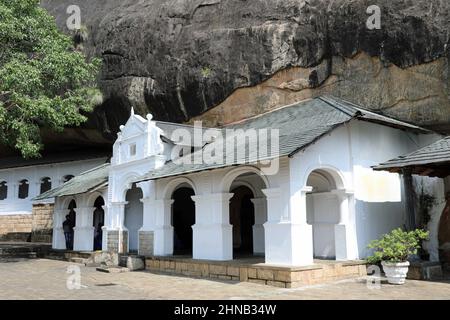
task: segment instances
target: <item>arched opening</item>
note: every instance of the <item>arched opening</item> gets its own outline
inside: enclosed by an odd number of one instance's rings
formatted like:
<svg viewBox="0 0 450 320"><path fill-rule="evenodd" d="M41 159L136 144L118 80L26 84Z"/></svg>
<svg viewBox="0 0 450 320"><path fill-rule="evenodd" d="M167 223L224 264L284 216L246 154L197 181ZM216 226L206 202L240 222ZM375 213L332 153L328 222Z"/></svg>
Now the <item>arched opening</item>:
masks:
<svg viewBox="0 0 450 320"><path fill-rule="evenodd" d="M234 256L253 254L253 227L255 223L255 213L254 206L251 200L254 198L254 194L250 188L246 186L240 186L230 191L234 194L230 201L230 223L233 227L233 250Z"/></svg>
<svg viewBox="0 0 450 320"><path fill-rule="evenodd" d="M314 170L309 176L307 180L307 186L312 187L312 191L306 195L307 213L307 222L312 225L313 237L313 247L314 257L320 259L336 259L335 233L335 225L339 222L340 210L338 198L336 194L331 191L337 189L337 184L335 179L329 171L323 170Z"/></svg>
<svg viewBox="0 0 450 320"><path fill-rule="evenodd" d="M6 181L2 181L1 183L0 181L0 200L4 200L7 199L7 194L8 190L7 183Z"/></svg>
<svg viewBox="0 0 450 320"><path fill-rule="evenodd" d="M24 179L19 182L18 194L18 198L20 199L24 199L28 198L29 192L29 184L28 180Z"/></svg>
<svg viewBox="0 0 450 320"><path fill-rule="evenodd" d="M174 229L174 255L192 255L193 245L193 232L192 227L195 223L195 204L191 197L195 194L194 190L187 184L182 184L174 191L171 197L174 201L172 205L172 225Z"/></svg>
<svg viewBox="0 0 450 320"><path fill-rule="evenodd" d="M256 172L246 172L236 177L231 183L229 191L234 196L230 199L229 208L229 219L232 226L233 244L233 254L234 258L244 257L253 255L260 256L264 256L265 250L264 229L263 225L267 220L267 206L266 199L261 189L267 188L265 181Z"/></svg>
<svg viewBox="0 0 450 320"><path fill-rule="evenodd" d="M68 221L67 218L63 224L63 229L65 237L66 245L66 249L69 250L73 250L74 240L74 228L76 224L76 204L75 200L71 200L68 207L69 212L68 215Z"/></svg>
<svg viewBox="0 0 450 320"><path fill-rule="evenodd" d="M104 225L104 211L103 207L105 203L103 197L99 196L95 201L94 205L95 209L93 213L93 217L94 237L94 246L93 244L94 251L98 250L102 250L102 228Z"/></svg>
<svg viewBox="0 0 450 320"><path fill-rule="evenodd" d="M74 178L74 176L72 175L67 175L63 177L63 183L67 182Z"/></svg>
<svg viewBox="0 0 450 320"><path fill-rule="evenodd" d="M141 189L135 186L137 184L133 184L131 189L128 190L126 194L126 199L127 203L125 207L125 211L124 224L128 231L128 250L133 253L138 251L139 243L139 230L143 224L143 205L141 201L143 194Z"/></svg>
<svg viewBox="0 0 450 320"><path fill-rule="evenodd" d="M40 180L40 194L44 193L45 192L50 190L52 186L51 182L51 178L47 177L45 177Z"/></svg>

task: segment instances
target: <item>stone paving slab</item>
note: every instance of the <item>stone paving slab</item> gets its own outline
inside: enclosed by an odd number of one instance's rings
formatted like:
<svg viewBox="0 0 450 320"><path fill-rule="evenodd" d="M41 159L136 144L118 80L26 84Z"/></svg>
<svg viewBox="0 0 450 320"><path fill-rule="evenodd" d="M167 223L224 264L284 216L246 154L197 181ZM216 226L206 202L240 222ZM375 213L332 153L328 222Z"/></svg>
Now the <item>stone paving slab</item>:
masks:
<svg viewBox="0 0 450 320"><path fill-rule="evenodd" d="M105 299L246 299L275 299L279 300L290 299L450 299L450 280L437 282L408 280L404 286L395 286L382 283L380 289L369 289L365 278L346 280L320 285L307 286L294 289L284 289L266 286L245 282L198 279L180 276L157 274L144 271L121 273L104 273L96 271L95 268L63 261L40 259L12 259L0 261L0 299L86 299L90 300ZM67 272L68 268L80 268L81 288L72 290L67 289L67 279L74 275Z"/></svg>

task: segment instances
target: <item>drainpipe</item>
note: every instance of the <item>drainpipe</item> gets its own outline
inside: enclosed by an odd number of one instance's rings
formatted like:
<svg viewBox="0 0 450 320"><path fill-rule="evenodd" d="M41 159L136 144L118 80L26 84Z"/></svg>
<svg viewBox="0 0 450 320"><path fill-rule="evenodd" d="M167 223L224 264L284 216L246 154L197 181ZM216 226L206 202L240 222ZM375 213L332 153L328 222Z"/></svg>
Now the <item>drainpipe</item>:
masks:
<svg viewBox="0 0 450 320"><path fill-rule="evenodd" d="M416 216L415 203L415 194L412 175L412 170L413 169L409 168L402 169L403 182L405 197L406 221L406 227L408 231L413 231L416 227L416 219L415 214Z"/></svg>

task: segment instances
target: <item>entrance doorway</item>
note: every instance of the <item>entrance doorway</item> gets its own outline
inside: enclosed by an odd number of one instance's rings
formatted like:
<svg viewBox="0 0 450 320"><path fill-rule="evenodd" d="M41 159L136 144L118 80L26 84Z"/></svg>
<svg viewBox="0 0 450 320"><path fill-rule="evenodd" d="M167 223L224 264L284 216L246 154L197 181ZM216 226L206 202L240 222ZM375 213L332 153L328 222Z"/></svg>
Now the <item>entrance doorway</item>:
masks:
<svg viewBox="0 0 450 320"><path fill-rule="evenodd" d="M105 203L104 204L104 200L102 197L98 197L95 202L94 205L95 209L93 214L93 218L94 236L94 246L93 244L94 251L101 250L102 250L102 228L104 225L104 211L103 207Z"/></svg>
<svg viewBox="0 0 450 320"><path fill-rule="evenodd" d="M130 253L134 253L138 251L139 243L139 231L143 224L143 205L141 201L143 194L141 189L137 188L135 184L133 184L132 188L127 191L126 198L127 203L125 207L125 211L124 224L128 231L128 249Z"/></svg>
<svg viewBox="0 0 450 320"><path fill-rule="evenodd" d="M172 207L172 224L174 228L174 255L192 255L193 241L193 234L192 227L195 223L195 204L191 197L195 194L194 190L189 187L181 187L173 192L172 197L174 201Z"/></svg>
<svg viewBox="0 0 450 320"><path fill-rule="evenodd" d="M232 190L233 196L230 201L230 223L233 227L233 255L237 256L242 255L253 255L253 227L255 223L255 213L254 206L251 200L255 197L251 189L245 186L240 186Z"/></svg>

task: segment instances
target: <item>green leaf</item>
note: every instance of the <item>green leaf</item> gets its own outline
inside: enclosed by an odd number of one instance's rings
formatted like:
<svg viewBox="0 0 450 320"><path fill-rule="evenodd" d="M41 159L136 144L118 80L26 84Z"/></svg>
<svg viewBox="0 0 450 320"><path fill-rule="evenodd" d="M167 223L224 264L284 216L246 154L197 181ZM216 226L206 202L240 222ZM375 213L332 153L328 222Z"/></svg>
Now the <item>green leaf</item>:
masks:
<svg viewBox="0 0 450 320"><path fill-rule="evenodd" d="M38 0L0 0L0 143L16 149L26 158L39 157L43 146L41 142L40 129L45 127L58 132L69 126L78 126L87 120L80 112L90 112L94 107L102 102L101 94L95 83L102 63L98 58L88 61L83 54L75 50L71 38L65 35L58 30L54 20L45 9L41 8Z"/></svg>

